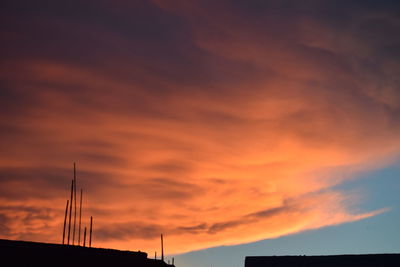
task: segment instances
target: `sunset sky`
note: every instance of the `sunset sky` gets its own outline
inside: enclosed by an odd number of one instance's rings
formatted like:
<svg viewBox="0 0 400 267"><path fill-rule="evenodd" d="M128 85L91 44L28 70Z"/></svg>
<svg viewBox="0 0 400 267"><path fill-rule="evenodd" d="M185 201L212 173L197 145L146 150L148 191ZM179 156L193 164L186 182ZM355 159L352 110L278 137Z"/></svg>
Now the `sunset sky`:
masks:
<svg viewBox="0 0 400 267"><path fill-rule="evenodd" d="M400 252L400 2L395 0L307 0L303 1L273 0L88 0L82 1L4 0L0 5L0 238L60 243L66 202L73 173L73 161L77 164L78 190L84 189L83 223L88 226L90 216L94 217L93 246L146 251L152 256L159 249L159 234L164 233L167 254L178 254L177 267L214 266L242 266L245 255L314 254Z"/></svg>

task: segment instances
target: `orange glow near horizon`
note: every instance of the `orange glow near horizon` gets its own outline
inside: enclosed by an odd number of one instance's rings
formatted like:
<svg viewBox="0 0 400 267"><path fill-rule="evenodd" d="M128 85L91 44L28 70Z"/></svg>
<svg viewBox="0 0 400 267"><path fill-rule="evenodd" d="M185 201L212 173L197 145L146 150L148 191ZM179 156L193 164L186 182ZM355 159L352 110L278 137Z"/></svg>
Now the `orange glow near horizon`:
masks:
<svg viewBox="0 0 400 267"><path fill-rule="evenodd" d="M345 43L324 31L325 27L310 19L298 18L296 29L281 29L291 38L284 38L272 28L264 29L262 23L228 9L218 15L193 0L182 6L175 0L167 6L156 0L157 9L187 21L191 33L189 42L196 48L190 52L183 40L178 50L190 61L199 63L195 70L187 70L187 65L140 55L125 60L124 57L96 54L96 64L89 66L76 61L34 57L4 61L0 66L1 80L20 97L18 106L12 105L9 112L1 115L2 135L0 157L1 179L0 207L5 229L0 238L19 239L61 243L64 210L72 174L72 162L77 162L78 188L84 190L84 225L88 226L88 218L94 217L94 246L147 251L150 255L159 248L159 234L164 233L167 253L178 253L215 246L245 243L362 219L384 211L361 211L356 208L363 196L358 193L347 195L334 189L336 185L356 178L359 172L384 166L400 152L399 125L394 123L392 111L400 109L399 95L387 85L387 90L381 90L379 81L348 59L347 54L356 51L359 58L368 57L368 47L346 34L350 41ZM131 53L129 40L100 28L88 37L110 46ZM76 34L86 34L84 26Z"/></svg>

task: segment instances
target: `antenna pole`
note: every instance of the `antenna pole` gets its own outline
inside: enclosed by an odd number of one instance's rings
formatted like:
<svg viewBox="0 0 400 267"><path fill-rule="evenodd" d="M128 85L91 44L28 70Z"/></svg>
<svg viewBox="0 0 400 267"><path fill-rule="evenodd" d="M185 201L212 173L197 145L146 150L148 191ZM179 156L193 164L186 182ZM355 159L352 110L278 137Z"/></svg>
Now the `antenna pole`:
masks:
<svg viewBox="0 0 400 267"><path fill-rule="evenodd" d="M74 245L75 239L75 235L76 219L76 210L77 212L76 205L76 166L74 162L74 218L73 229L73 233L72 244Z"/></svg>
<svg viewBox="0 0 400 267"><path fill-rule="evenodd" d="M161 234L161 260L164 261L164 254L163 239L163 234Z"/></svg>
<svg viewBox="0 0 400 267"><path fill-rule="evenodd" d="M63 231L62 244L66 243L65 242L65 238L66 226L66 222L68 214L68 212L69 200L67 200L66 204L65 215L64 220Z"/></svg>
<svg viewBox="0 0 400 267"><path fill-rule="evenodd" d="M89 247L91 247L92 239L92 230L93 218L91 215L90 222L90 232L89 243Z"/></svg>
<svg viewBox="0 0 400 267"><path fill-rule="evenodd" d="M78 238L78 246L80 246L81 234L81 224L82 208L82 196L83 192L81 188L80 195L80 199L79 214L79 223Z"/></svg>
<svg viewBox="0 0 400 267"><path fill-rule="evenodd" d="M84 234L83 247L86 247L86 228L87 230L86 225L84 229Z"/></svg>
<svg viewBox="0 0 400 267"><path fill-rule="evenodd" d="M71 188L70 203L69 219L68 228L68 235L67 242L68 246L70 242L70 238L71 224L71 220L72 208L72 204L73 192L74 180L72 180Z"/></svg>

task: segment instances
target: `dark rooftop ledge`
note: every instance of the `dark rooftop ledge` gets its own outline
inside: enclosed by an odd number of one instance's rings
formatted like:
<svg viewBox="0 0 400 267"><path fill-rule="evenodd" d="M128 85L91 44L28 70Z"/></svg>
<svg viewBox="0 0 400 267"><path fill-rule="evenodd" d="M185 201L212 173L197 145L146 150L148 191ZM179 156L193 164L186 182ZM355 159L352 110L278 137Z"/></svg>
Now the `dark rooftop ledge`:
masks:
<svg viewBox="0 0 400 267"><path fill-rule="evenodd" d="M120 266L141 267L174 267L160 260L150 259L147 258L147 253L139 251L138 252L130 251L124 251L112 249L92 248L78 246L55 244L8 240L0 239L0 257L2 266L64 266L68 266L72 267L77 266L96 267L103 266L116 267Z"/></svg>
<svg viewBox="0 0 400 267"><path fill-rule="evenodd" d="M337 255L315 256L248 256L245 260L245 267L284 267L288 266L293 267L315 267L319 266L328 267L355 267L360 266L364 267L381 266L400 266L400 254L362 254L358 255Z"/></svg>

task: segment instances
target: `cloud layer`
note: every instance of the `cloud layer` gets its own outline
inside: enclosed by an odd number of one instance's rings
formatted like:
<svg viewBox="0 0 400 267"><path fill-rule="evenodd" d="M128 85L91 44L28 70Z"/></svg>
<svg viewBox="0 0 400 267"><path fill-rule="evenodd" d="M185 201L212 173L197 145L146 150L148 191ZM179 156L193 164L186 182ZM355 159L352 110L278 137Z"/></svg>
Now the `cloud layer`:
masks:
<svg viewBox="0 0 400 267"><path fill-rule="evenodd" d="M67 1L4 1L0 16L8 23L1 23L0 104L0 237L60 243L65 203L72 175L72 162L78 162L78 185L84 188L84 221L91 215L95 217L94 245L152 252L157 249L159 233L165 233L168 252L179 252L219 245L243 243L356 220L375 215L382 211L357 211L358 196L335 191L334 186L354 178L356 172L381 166L399 154L400 146L400 104L399 81L400 21L398 17L399 5L394 1L345 1L301 1L133 1Z"/></svg>

